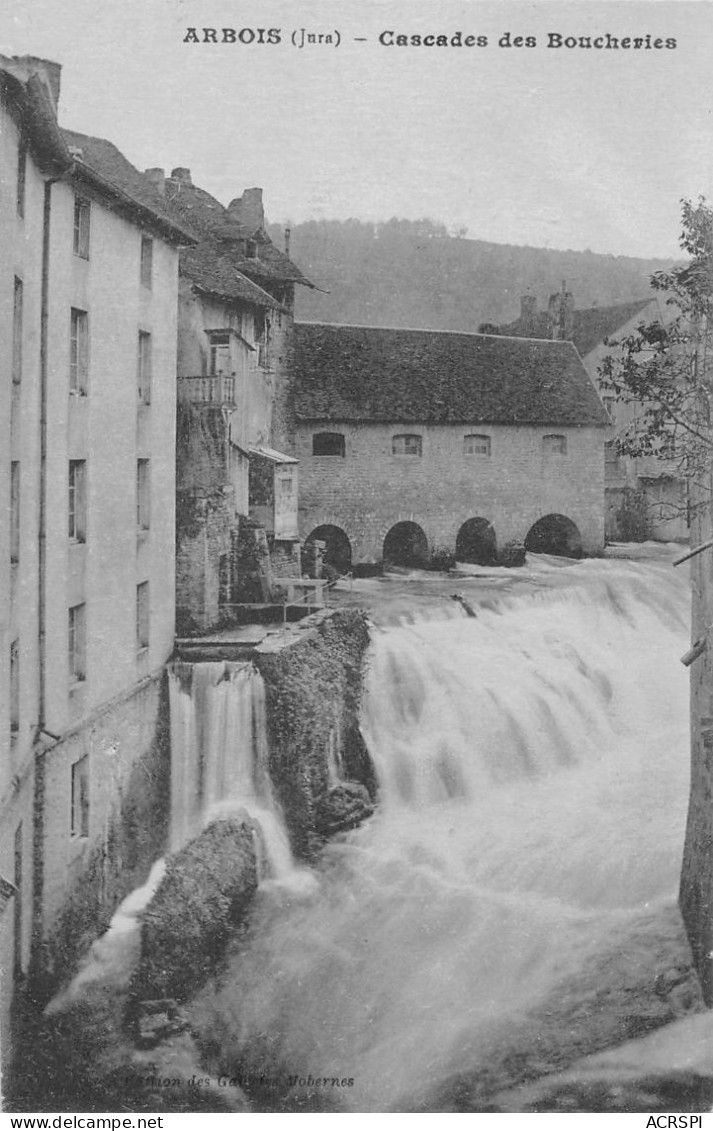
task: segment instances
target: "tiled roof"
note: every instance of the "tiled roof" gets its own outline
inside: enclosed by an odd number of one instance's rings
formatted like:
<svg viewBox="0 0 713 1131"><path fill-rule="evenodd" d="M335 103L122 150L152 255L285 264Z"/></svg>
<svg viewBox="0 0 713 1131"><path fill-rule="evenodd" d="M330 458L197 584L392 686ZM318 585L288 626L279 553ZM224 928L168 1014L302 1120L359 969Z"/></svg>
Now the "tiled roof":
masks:
<svg viewBox="0 0 713 1131"><path fill-rule="evenodd" d="M106 140L62 129L62 134L75 159L79 176L85 168L90 180L95 173L109 196L114 196L116 204L120 206L128 204L146 215L182 243L194 242L195 235L174 210L167 206L163 198L146 179L123 155L114 144Z"/></svg>
<svg viewBox="0 0 713 1131"><path fill-rule="evenodd" d="M647 307L654 300L650 297L623 304L574 310L572 340L580 355L584 357L606 338L613 336L628 322ZM501 332L510 336L525 337L534 337L546 339L551 337L551 322L547 312L539 311L524 326L521 318L502 326Z"/></svg>
<svg viewBox="0 0 713 1131"><path fill-rule="evenodd" d="M263 231L251 231L231 217L227 209L207 192L187 182L169 179L166 182L166 197L172 207L190 227L212 243L220 241L222 254L229 258L232 267L252 278L285 282L294 282L312 286L290 259L273 244ZM248 257L245 253L248 240L255 242L256 257Z"/></svg>
<svg viewBox="0 0 713 1131"><path fill-rule="evenodd" d="M595 307L574 312L574 322L573 341L582 358L604 340L614 335L627 323L641 313L654 300L650 297L633 302L605 307Z"/></svg>
<svg viewBox="0 0 713 1131"><path fill-rule="evenodd" d="M220 253L219 246L213 241L202 237L197 246L185 249L181 252L180 263L180 274L188 279L198 288L211 294L240 300L265 309L281 309L280 304L270 295L255 283L235 269L231 256Z"/></svg>
<svg viewBox="0 0 713 1131"><path fill-rule="evenodd" d="M462 423L580 426L606 426L611 423L572 343L487 335L303 323L295 325L296 416L304 421Z"/></svg>

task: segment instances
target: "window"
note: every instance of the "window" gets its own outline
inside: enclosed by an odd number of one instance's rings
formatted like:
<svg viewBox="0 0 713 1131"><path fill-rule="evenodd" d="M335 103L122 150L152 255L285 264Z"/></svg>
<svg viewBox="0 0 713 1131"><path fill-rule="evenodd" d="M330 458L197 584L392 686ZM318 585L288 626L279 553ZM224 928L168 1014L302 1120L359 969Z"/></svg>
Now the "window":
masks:
<svg viewBox="0 0 713 1131"><path fill-rule="evenodd" d="M616 443L615 441L611 441L604 444L605 462L605 468L612 472L620 470L620 458Z"/></svg>
<svg viewBox="0 0 713 1131"><path fill-rule="evenodd" d="M397 455L422 456L422 437L417 434L398 434L393 436L392 441L392 454Z"/></svg>
<svg viewBox="0 0 713 1131"><path fill-rule="evenodd" d="M251 259L257 258L257 242L251 238L246 241L246 249L245 254L246 258Z"/></svg>
<svg viewBox="0 0 713 1131"><path fill-rule="evenodd" d="M74 254L85 259L89 259L90 235L90 220L91 210L90 201L75 195L74 210L74 223L73 246Z"/></svg>
<svg viewBox="0 0 713 1131"><path fill-rule="evenodd" d="M463 450L465 455L478 455L491 456L491 440L490 436L478 434L469 434L464 436L464 446Z"/></svg>
<svg viewBox="0 0 713 1131"><path fill-rule="evenodd" d="M147 581L137 585L136 594L136 640L137 650L142 650L149 647L149 582Z"/></svg>
<svg viewBox="0 0 713 1131"><path fill-rule="evenodd" d="M150 460L140 458L137 462L137 526L140 531L148 530L150 526Z"/></svg>
<svg viewBox="0 0 713 1131"><path fill-rule="evenodd" d="M24 218L25 212L26 177L27 155L27 144L25 139L21 138L18 149L17 179L16 186L16 203L17 213L19 217Z"/></svg>
<svg viewBox="0 0 713 1131"><path fill-rule="evenodd" d="M141 241L140 264L140 282L143 287L151 290L152 284L153 241L153 239L142 235Z"/></svg>
<svg viewBox="0 0 713 1131"><path fill-rule="evenodd" d="M10 559L12 563L18 563L20 554L20 461L11 461L11 502L10 525Z"/></svg>
<svg viewBox="0 0 713 1131"><path fill-rule="evenodd" d="M19 640L17 639L11 643L10 650L10 724L11 732L15 733L19 730L20 714L20 668Z"/></svg>
<svg viewBox="0 0 713 1131"><path fill-rule="evenodd" d="M234 370L232 360L231 335L227 333L212 333L210 337L210 376L231 375Z"/></svg>
<svg viewBox="0 0 713 1131"><path fill-rule="evenodd" d="M89 784L89 755L85 754L71 766L71 815L70 820L71 836L76 837L89 837L89 815L90 807Z"/></svg>
<svg viewBox="0 0 713 1131"><path fill-rule="evenodd" d="M83 603L69 608L68 619L68 650L70 682L78 682L86 679L86 607Z"/></svg>
<svg viewBox="0 0 713 1131"><path fill-rule="evenodd" d="M152 367L151 346L151 333L139 331L138 340L137 383L139 401L147 406L151 401L151 371Z"/></svg>
<svg viewBox="0 0 713 1131"><path fill-rule="evenodd" d="M231 575L231 557L229 553L220 555L219 562L219 604L222 606L230 604L232 592Z"/></svg>
<svg viewBox="0 0 713 1131"><path fill-rule="evenodd" d="M70 394L84 396L87 392L88 383L89 349L88 315L86 311L72 308L70 322L70 363L69 386Z"/></svg>
<svg viewBox="0 0 713 1131"><path fill-rule="evenodd" d="M23 310L23 281L15 276L14 283L13 328L12 359L12 381L14 385L20 385L22 378Z"/></svg>
<svg viewBox="0 0 713 1131"><path fill-rule="evenodd" d="M69 465L68 490L68 535L71 540L83 543L86 539L86 462L82 460L70 460Z"/></svg>
<svg viewBox="0 0 713 1131"><path fill-rule="evenodd" d="M560 455L567 455L567 438L563 435L551 434L543 436L543 451L545 454Z"/></svg>
<svg viewBox="0 0 713 1131"><path fill-rule="evenodd" d="M342 433L324 432L313 435L312 442L312 454L315 456L334 456L345 457L345 437Z"/></svg>

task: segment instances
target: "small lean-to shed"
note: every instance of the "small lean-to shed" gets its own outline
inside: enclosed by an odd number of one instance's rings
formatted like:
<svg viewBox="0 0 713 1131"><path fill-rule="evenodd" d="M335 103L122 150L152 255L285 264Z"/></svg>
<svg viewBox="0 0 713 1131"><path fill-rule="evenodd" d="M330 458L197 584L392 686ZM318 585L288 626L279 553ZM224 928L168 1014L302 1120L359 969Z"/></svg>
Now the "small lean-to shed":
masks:
<svg viewBox="0 0 713 1131"><path fill-rule="evenodd" d="M293 541L298 539L298 484L297 480L298 460L266 446L250 446L249 496L249 515L263 524L269 534L277 541Z"/></svg>

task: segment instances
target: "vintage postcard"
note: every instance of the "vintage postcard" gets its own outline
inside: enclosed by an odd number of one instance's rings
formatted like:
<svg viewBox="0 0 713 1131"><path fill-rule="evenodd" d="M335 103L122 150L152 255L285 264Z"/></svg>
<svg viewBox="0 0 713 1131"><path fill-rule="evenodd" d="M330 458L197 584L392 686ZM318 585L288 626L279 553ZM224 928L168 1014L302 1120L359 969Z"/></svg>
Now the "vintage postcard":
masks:
<svg viewBox="0 0 713 1131"><path fill-rule="evenodd" d="M643 1127L704 1128L713 1108L713 655L711 351L713 304L713 4L700 0L339 0L6 0L0 18L0 933L2 1082L4 1110L86 1122L117 1112L115 1127L169 1127L179 1112L229 1116L274 1113L629 1113Z"/></svg>

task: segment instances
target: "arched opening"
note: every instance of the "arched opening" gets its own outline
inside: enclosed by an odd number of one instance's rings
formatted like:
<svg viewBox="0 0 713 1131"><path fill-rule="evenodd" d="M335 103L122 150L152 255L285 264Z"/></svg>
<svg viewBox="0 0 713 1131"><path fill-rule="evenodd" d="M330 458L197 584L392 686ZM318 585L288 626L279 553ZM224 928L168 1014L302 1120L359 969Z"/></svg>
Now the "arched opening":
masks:
<svg viewBox="0 0 713 1131"><path fill-rule="evenodd" d="M557 514L549 514L538 520L531 528L525 540L525 551L536 553L546 553L574 558L580 558L582 553L582 538L577 526L567 517Z"/></svg>
<svg viewBox="0 0 713 1131"><path fill-rule="evenodd" d="M497 551L495 531L489 521L483 518L471 518L461 526L457 536L456 547L456 559L460 562L483 565L493 565L497 559Z"/></svg>
<svg viewBox="0 0 713 1131"><path fill-rule="evenodd" d="M425 533L419 525L410 521L403 521L394 525L388 532L384 541L383 550L384 563L388 564L411 568L426 568L429 561L428 543Z"/></svg>
<svg viewBox="0 0 713 1131"><path fill-rule="evenodd" d="M352 563L352 551L349 539L345 532L335 525L325 524L314 529L305 541L305 545L309 545L316 541L321 541L325 543L325 548L322 561L324 565L328 566L342 574L350 572Z"/></svg>

